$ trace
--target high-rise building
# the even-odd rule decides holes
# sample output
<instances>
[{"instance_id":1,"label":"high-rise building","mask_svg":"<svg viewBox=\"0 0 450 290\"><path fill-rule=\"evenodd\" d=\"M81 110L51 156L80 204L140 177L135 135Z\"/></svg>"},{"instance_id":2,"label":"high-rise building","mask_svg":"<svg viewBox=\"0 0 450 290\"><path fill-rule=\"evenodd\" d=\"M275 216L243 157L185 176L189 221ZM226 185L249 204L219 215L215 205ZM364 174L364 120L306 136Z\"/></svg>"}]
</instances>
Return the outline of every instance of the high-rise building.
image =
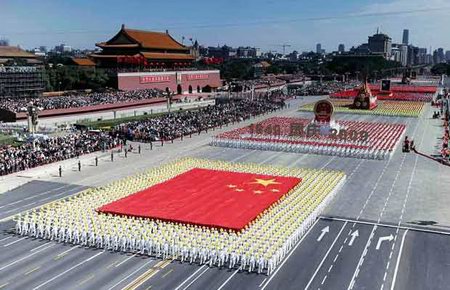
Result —
<instances>
[{"instance_id":1,"label":"high-rise building","mask_svg":"<svg viewBox=\"0 0 450 290\"><path fill-rule=\"evenodd\" d=\"M371 53L374 54L378 54L383 56L387 59L391 59L392 47L392 40L388 35L380 33L378 33L372 36L369 36L368 47Z\"/></svg>"},{"instance_id":2,"label":"high-rise building","mask_svg":"<svg viewBox=\"0 0 450 290\"><path fill-rule=\"evenodd\" d=\"M427 49L425 48L419 48L418 63L421 64L427 64Z\"/></svg>"},{"instance_id":3,"label":"high-rise building","mask_svg":"<svg viewBox=\"0 0 450 290\"><path fill-rule=\"evenodd\" d=\"M407 62L408 66L409 64L410 66L419 64L419 48L412 45L408 45Z\"/></svg>"},{"instance_id":4,"label":"high-rise building","mask_svg":"<svg viewBox=\"0 0 450 290\"><path fill-rule=\"evenodd\" d=\"M446 51L445 56L445 58L447 62L450 62L450 51L448 51L450 50Z\"/></svg>"},{"instance_id":5,"label":"high-rise building","mask_svg":"<svg viewBox=\"0 0 450 290\"><path fill-rule=\"evenodd\" d=\"M403 32L403 37L402 42L404 45L408 45L409 43L409 31L408 29L404 29Z\"/></svg>"},{"instance_id":6,"label":"high-rise building","mask_svg":"<svg viewBox=\"0 0 450 290\"><path fill-rule=\"evenodd\" d=\"M345 52L345 45L343 44L339 44L338 48L338 52L341 53Z\"/></svg>"},{"instance_id":7,"label":"high-rise building","mask_svg":"<svg viewBox=\"0 0 450 290\"><path fill-rule=\"evenodd\" d=\"M403 44L393 44L392 47L392 52L391 59L395 61L399 62L403 65L401 66L407 66L408 62L408 46Z\"/></svg>"},{"instance_id":8,"label":"high-rise building","mask_svg":"<svg viewBox=\"0 0 450 290\"><path fill-rule=\"evenodd\" d=\"M322 47L320 43L319 42L316 46L316 53L318 54L322 54Z\"/></svg>"},{"instance_id":9,"label":"high-rise building","mask_svg":"<svg viewBox=\"0 0 450 290\"><path fill-rule=\"evenodd\" d=\"M444 50L443 48L439 48L433 52L433 62L436 64L447 62L446 61Z\"/></svg>"}]
</instances>

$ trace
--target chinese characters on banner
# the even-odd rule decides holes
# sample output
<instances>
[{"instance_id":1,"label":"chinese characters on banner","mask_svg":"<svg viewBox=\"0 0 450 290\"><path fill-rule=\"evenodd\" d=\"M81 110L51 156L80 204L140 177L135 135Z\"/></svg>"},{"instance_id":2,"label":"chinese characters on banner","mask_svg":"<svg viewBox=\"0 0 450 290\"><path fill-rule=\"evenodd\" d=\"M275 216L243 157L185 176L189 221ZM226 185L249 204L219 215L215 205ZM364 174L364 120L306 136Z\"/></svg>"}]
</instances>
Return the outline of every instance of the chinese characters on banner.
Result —
<instances>
[{"instance_id":1,"label":"chinese characters on banner","mask_svg":"<svg viewBox=\"0 0 450 290\"><path fill-rule=\"evenodd\" d=\"M187 80L191 81L192 80L204 80L209 78L209 75L207 74L188 74L187 76Z\"/></svg>"},{"instance_id":2,"label":"chinese characters on banner","mask_svg":"<svg viewBox=\"0 0 450 290\"><path fill-rule=\"evenodd\" d=\"M140 77L140 82L141 84L146 83L157 83L170 82L170 76L144 76Z\"/></svg>"},{"instance_id":3,"label":"chinese characters on banner","mask_svg":"<svg viewBox=\"0 0 450 290\"><path fill-rule=\"evenodd\" d=\"M338 131L337 129L330 128L323 130L320 125L314 124L310 124L306 126L300 123L291 123L289 131L289 136L294 137L305 137L309 138L322 136L323 137L327 137L332 139L336 139L350 141L361 141L366 142L369 138L369 132L362 130L348 130L342 129ZM281 136L281 129L279 125L270 125L264 126L261 124L253 124L249 126L250 134L263 135L277 136Z\"/></svg>"}]
</instances>

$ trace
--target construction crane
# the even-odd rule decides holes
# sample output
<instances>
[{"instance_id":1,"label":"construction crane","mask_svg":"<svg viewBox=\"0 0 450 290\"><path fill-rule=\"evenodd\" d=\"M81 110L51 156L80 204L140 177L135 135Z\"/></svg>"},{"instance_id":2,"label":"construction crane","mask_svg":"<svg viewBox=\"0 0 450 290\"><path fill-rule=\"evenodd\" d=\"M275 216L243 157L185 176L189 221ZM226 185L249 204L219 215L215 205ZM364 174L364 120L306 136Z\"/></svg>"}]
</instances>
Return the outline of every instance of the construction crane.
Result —
<instances>
[{"instance_id":1,"label":"construction crane","mask_svg":"<svg viewBox=\"0 0 450 290\"><path fill-rule=\"evenodd\" d=\"M276 46L284 48L283 49L283 55L286 55L286 49L287 47L291 47L291 45L289 44L283 43L285 44L277 44L272 46Z\"/></svg>"}]
</instances>

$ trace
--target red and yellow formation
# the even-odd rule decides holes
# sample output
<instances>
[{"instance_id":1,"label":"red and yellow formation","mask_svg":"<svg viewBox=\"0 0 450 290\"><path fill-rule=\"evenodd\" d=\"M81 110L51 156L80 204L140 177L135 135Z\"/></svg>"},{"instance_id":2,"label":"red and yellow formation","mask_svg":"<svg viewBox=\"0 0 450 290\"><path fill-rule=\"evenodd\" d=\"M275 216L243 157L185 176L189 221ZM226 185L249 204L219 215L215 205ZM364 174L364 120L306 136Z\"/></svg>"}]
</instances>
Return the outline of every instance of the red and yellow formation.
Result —
<instances>
[{"instance_id":1,"label":"red and yellow formation","mask_svg":"<svg viewBox=\"0 0 450 290\"><path fill-rule=\"evenodd\" d=\"M406 101L378 101L378 107L373 110L360 110L352 109L351 106L353 102L352 100L330 99L334 106L335 112L343 113L358 114L363 114L376 115L398 117L419 117L423 111L425 103L424 102ZM299 110L302 111L312 112L314 108L314 104L309 104L301 107Z\"/></svg>"},{"instance_id":2,"label":"red and yellow formation","mask_svg":"<svg viewBox=\"0 0 450 290\"><path fill-rule=\"evenodd\" d=\"M305 233L345 181L345 173L337 171L266 166L250 163L235 163L187 158L153 169L141 174L123 179L102 187L88 189L76 195L44 205L40 209L27 212L16 217L16 230L18 234L117 251L132 252L169 259L177 259L190 262L235 268L239 267L244 270L263 272L270 274ZM152 219L100 213L96 209L154 185L162 183L194 168L297 178L302 180L288 192L260 214L241 231L226 230L217 228Z\"/></svg>"}]
</instances>

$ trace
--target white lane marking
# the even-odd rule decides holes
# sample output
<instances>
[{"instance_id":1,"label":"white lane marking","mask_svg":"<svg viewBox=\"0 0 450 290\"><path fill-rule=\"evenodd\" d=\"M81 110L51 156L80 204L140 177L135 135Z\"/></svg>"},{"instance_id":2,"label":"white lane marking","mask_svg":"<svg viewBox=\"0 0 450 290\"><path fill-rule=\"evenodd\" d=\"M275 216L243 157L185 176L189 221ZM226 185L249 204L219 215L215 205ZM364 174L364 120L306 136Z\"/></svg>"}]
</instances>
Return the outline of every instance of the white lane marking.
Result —
<instances>
[{"instance_id":1,"label":"white lane marking","mask_svg":"<svg viewBox=\"0 0 450 290\"><path fill-rule=\"evenodd\" d=\"M320 168L320 170L322 170L330 164L331 164L331 163L336 157L337 156L333 156L329 161Z\"/></svg>"},{"instance_id":2,"label":"white lane marking","mask_svg":"<svg viewBox=\"0 0 450 290\"><path fill-rule=\"evenodd\" d=\"M174 289L177 290L178 290L185 284L194 276L205 267L207 267L206 265L202 265L202 266L186 279L176 288Z\"/></svg>"},{"instance_id":3,"label":"white lane marking","mask_svg":"<svg viewBox=\"0 0 450 290\"><path fill-rule=\"evenodd\" d=\"M399 266L401 260L403 249L404 244L407 232L409 231L407 230L406 230L403 235L399 251L398 257L396 262L396 266L395 266L393 278L391 286L391 290L394 290L395 288L396 280L398 272Z\"/></svg>"},{"instance_id":4,"label":"white lane marking","mask_svg":"<svg viewBox=\"0 0 450 290\"><path fill-rule=\"evenodd\" d=\"M311 231L315 226L318 223L319 219L317 219L314 223L308 230L301 239L291 251L289 254L277 268L275 271L269 278L261 290L264 290L270 282L276 275L283 266L294 252L305 238Z\"/></svg>"},{"instance_id":5,"label":"white lane marking","mask_svg":"<svg viewBox=\"0 0 450 290\"><path fill-rule=\"evenodd\" d=\"M25 207L28 207L29 206L37 203L37 201L24 205L20 206L21 207L14 208L4 212L5 214L8 213L19 210Z\"/></svg>"},{"instance_id":6,"label":"white lane marking","mask_svg":"<svg viewBox=\"0 0 450 290\"><path fill-rule=\"evenodd\" d=\"M77 245L75 246L74 246L67 250L57 255L58 256L60 257L65 255L69 252L77 248L81 248L81 247Z\"/></svg>"},{"instance_id":7,"label":"white lane marking","mask_svg":"<svg viewBox=\"0 0 450 290\"><path fill-rule=\"evenodd\" d=\"M316 276L319 271L323 265L329 254L333 248L335 244L339 238L344 229L347 224L347 222L345 222L341 228L338 234L331 245L323 258L321 262L316 269L313 275L309 281L305 289L306 290L309 288Z\"/></svg>"},{"instance_id":8,"label":"white lane marking","mask_svg":"<svg viewBox=\"0 0 450 290\"><path fill-rule=\"evenodd\" d=\"M323 216L319 219L326 220L333 220L345 222L346 221L350 223L362 224L369 225L376 225L382 227L386 227L391 228L415 231L428 233L432 233L446 235L450 235L450 232L440 231L423 228L418 228L406 226L399 226L382 223L373 222L367 221L360 221L353 219L342 218L338 218Z\"/></svg>"},{"instance_id":9,"label":"white lane marking","mask_svg":"<svg viewBox=\"0 0 450 290\"><path fill-rule=\"evenodd\" d=\"M364 262L364 258L367 253L367 250L370 245L375 232L377 228L377 224L373 228L369 238L364 249L351 280L349 285L347 289L349 290L353 289L357 278L360 271L360 268ZM393 182L383 208L378 218L377 223L380 223L382 217L385 211L387 204L389 201L392 194L400 173L403 167L406 156L406 154L402 157L402 161ZM382 173L379 177L371 193L366 201L366 203L361 211L359 217L358 215L357 220L359 220L360 216L367 205L369 200L377 187L379 182L384 174L387 167L391 159L389 160L384 168ZM357 224L355 222L354 226Z\"/></svg>"},{"instance_id":10,"label":"white lane marking","mask_svg":"<svg viewBox=\"0 0 450 290\"><path fill-rule=\"evenodd\" d=\"M241 268L239 267L224 283L216 290L221 290L235 275L239 272Z\"/></svg>"},{"instance_id":11,"label":"white lane marking","mask_svg":"<svg viewBox=\"0 0 450 290\"><path fill-rule=\"evenodd\" d=\"M11 203L0 206L0 209L5 207L13 205L25 201L23 200L27 200L41 196L45 194L52 193L50 192L55 191L63 188L68 186L72 186L69 184L67 185L66 185L52 189L42 192L38 194L33 194L32 196L22 199L19 200Z\"/></svg>"},{"instance_id":12,"label":"white lane marking","mask_svg":"<svg viewBox=\"0 0 450 290\"><path fill-rule=\"evenodd\" d=\"M187 289L197 280L205 273L210 269L208 268L207 268L202 272L185 287L182 289L185 290Z\"/></svg>"},{"instance_id":13,"label":"white lane marking","mask_svg":"<svg viewBox=\"0 0 450 290\"><path fill-rule=\"evenodd\" d=\"M7 240L13 237L11 236L4 238L0 240L0 242Z\"/></svg>"},{"instance_id":14,"label":"white lane marking","mask_svg":"<svg viewBox=\"0 0 450 290\"><path fill-rule=\"evenodd\" d=\"M379 250L381 246L381 244L385 241L389 241L389 242L393 240L394 240L394 236L391 234L388 236L379 237L376 247L376 250Z\"/></svg>"},{"instance_id":15,"label":"white lane marking","mask_svg":"<svg viewBox=\"0 0 450 290\"><path fill-rule=\"evenodd\" d=\"M352 246L356 238L359 237L359 230L354 231L351 235L351 238L349 244L347 245Z\"/></svg>"},{"instance_id":16,"label":"white lane marking","mask_svg":"<svg viewBox=\"0 0 450 290\"><path fill-rule=\"evenodd\" d=\"M386 266L383 281L380 288L382 290L386 282L386 278L389 271L389 269L394 250L396 244L400 226L403 220L403 216L405 212L408 199L411 191L412 183L413 182L416 170L418 158L418 155L416 155L413 168L411 175L406 192L406 193L402 207L401 213L398 221L394 239L389 256L388 262ZM398 271L397 267L399 262L402 249L407 230L404 234L402 239L400 251L397 260L396 269L394 270ZM421 145L424 139L426 130L426 126L421 139ZM394 281L391 283L391 287L395 283L396 275L396 271L393 277ZM417 125L413 135L415 135L418 125Z\"/></svg>"},{"instance_id":17,"label":"white lane marking","mask_svg":"<svg viewBox=\"0 0 450 290\"><path fill-rule=\"evenodd\" d=\"M126 262L136 256L136 254L131 255L133 256L128 257L116 265L114 266L117 267L118 267Z\"/></svg>"},{"instance_id":18,"label":"white lane marking","mask_svg":"<svg viewBox=\"0 0 450 290\"><path fill-rule=\"evenodd\" d=\"M243 157L247 157L252 154L258 151L254 150L251 150L250 152L243 154L229 161L230 162L235 162L239 160L245 158Z\"/></svg>"},{"instance_id":19,"label":"white lane marking","mask_svg":"<svg viewBox=\"0 0 450 290\"><path fill-rule=\"evenodd\" d=\"M370 246L372 240L377 227L376 225L375 225L372 230L370 235L368 239L363 252L358 262L357 266L353 275L350 283L347 289L348 290L352 289L355 283L357 277L359 273L359 270L364 261L364 256L366 255L368 247Z\"/></svg>"},{"instance_id":20,"label":"white lane marking","mask_svg":"<svg viewBox=\"0 0 450 290\"><path fill-rule=\"evenodd\" d=\"M47 242L37 247L30 250L30 252L36 251L36 250L41 248L51 243L49 242Z\"/></svg>"},{"instance_id":21,"label":"white lane marking","mask_svg":"<svg viewBox=\"0 0 450 290\"><path fill-rule=\"evenodd\" d=\"M44 286L62 276L76 268L94 259L98 256L104 253L104 251L102 251L91 257L75 265L59 274L55 276L43 283L32 289L34 290L38 289Z\"/></svg>"},{"instance_id":22,"label":"white lane marking","mask_svg":"<svg viewBox=\"0 0 450 290\"><path fill-rule=\"evenodd\" d=\"M24 237L23 237L19 239L4 245L3 246L3 247L7 247L21 241L22 240L26 239L27 237L28 236Z\"/></svg>"},{"instance_id":23,"label":"white lane marking","mask_svg":"<svg viewBox=\"0 0 450 290\"><path fill-rule=\"evenodd\" d=\"M321 233L317 239L317 242L320 242L327 233L329 233L329 226L324 227L321 231Z\"/></svg>"},{"instance_id":24,"label":"white lane marking","mask_svg":"<svg viewBox=\"0 0 450 290\"><path fill-rule=\"evenodd\" d=\"M260 283L258 287L260 287L264 284L267 279L267 278L268 277L264 278L264 280Z\"/></svg>"},{"instance_id":25,"label":"white lane marking","mask_svg":"<svg viewBox=\"0 0 450 290\"><path fill-rule=\"evenodd\" d=\"M325 282L327 278L327 275L325 275L321 283L322 286Z\"/></svg>"},{"instance_id":26,"label":"white lane marking","mask_svg":"<svg viewBox=\"0 0 450 290\"><path fill-rule=\"evenodd\" d=\"M68 193L72 190L71 189L66 192L63 192L57 195L55 195L52 197L58 196L62 194L67 194L67 196L62 196L64 197L53 200L54 201L62 200L77 193L81 191L79 188L83 186L79 186L76 188L74 188L75 192L71 193ZM16 214L13 214L4 218L0 219L0 223L3 222L11 220L15 216L19 213L14 213ZM26 209L23 211L29 211L31 210L40 208L43 204L32 208ZM88 178L84 178L80 180L78 181L81 182ZM15 209L16 210L22 208L23 206L20 207ZM36 202L39 202L43 200L40 200Z\"/></svg>"},{"instance_id":27,"label":"white lane marking","mask_svg":"<svg viewBox=\"0 0 450 290\"><path fill-rule=\"evenodd\" d=\"M150 263L154 262L154 260L150 260L144 264L134 271L132 272L128 275L115 284L111 287L108 289L110 290L114 288L120 284L124 281L126 280L139 271Z\"/></svg>"},{"instance_id":28,"label":"white lane marking","mask_svg":"<svg viewBox=\"0 0 450 290\"><path fill-rule=\"evenodd\" d=\"M13 262L10 263L1 267L0 266L0 271L1 271L9 267L26 259L38 253L48 249L57 244L50 244L50 246L42 249L38 251L34 252L33 253L29 255L13 261Z\"/></svg>"}]
</instances>

